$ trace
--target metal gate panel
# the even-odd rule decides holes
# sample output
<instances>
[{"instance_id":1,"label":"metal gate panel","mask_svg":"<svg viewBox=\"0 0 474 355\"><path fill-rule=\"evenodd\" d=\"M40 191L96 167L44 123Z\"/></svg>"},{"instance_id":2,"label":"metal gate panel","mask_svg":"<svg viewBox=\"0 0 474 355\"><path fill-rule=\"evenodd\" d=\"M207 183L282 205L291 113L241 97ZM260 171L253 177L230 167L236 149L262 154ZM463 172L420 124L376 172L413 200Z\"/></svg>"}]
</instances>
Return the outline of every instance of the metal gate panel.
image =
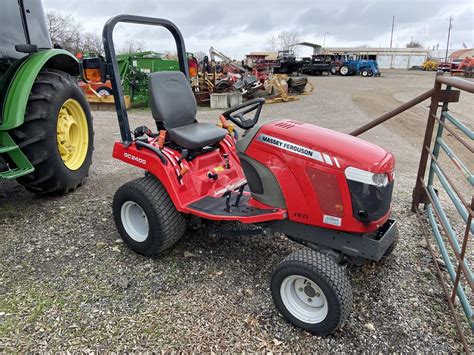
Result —
<instances>
[{"instance_id":1,"label":"metal gate panel","mask_svg":"<svg viewBox=\"0 0 474 355\"><path fill-rule=\"evenodd\" d=\"M435 240L447 271L447 278L441 270L436 259L436 255L427 237L429 248L434 260L440 281L447 296L449 305L466 351L470 351L455 309L458 300L464 313L471 331L474 332L474 318L472 304L474 286L473 275L467 253L471 239L474 234L474 226L472 222L474 215L474 175L469 166L474 162L474 130L449 113L448 104L453 96L453 87L474 93L474 83L458 78L448 78L438 75L436 79L427 125L416 185L413 195L413 209L420 215L418 204L424 201L426 214ZM427 181L423 178L427 163L429 168ZM441 113L437 116L438 102L442 102ZM436 132L433 142L433 147L430 149L433 133L436 127ZM446 85L443 91L442 85Z\"/></svg>"}]
</instances>

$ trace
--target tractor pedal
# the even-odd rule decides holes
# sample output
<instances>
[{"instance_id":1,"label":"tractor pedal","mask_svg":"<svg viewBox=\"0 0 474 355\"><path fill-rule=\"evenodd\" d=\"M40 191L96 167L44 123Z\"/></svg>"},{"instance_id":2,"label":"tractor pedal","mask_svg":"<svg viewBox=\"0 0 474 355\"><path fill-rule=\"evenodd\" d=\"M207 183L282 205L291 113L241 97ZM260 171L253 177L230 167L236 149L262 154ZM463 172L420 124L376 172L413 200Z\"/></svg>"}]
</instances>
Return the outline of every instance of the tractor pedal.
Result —
<instances>
[{"instance_id":1,"label":"tractor pedal","mask_svg":"<svg viewBox=\"0 0 474 355\"><path fill-rule=\"evenodd\" d=\"M226 206L224 210L227 212L231 212L231 208L230 203L231 197L232 195L230 191L228 191L227 193L226 191L225 197L226 195L226 199L225 202Z\"/></svg>"}]
</instances>

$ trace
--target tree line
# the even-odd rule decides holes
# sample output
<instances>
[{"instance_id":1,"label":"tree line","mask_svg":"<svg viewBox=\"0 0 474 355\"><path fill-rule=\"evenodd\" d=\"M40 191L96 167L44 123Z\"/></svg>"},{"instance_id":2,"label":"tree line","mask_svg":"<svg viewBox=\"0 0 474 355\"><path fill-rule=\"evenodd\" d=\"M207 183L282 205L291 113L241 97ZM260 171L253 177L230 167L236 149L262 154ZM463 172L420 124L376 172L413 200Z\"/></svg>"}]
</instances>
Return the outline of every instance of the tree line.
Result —
<instances>
[{"instance_id":1,"label":"tree line","mask_svg":"<svg viewBox=\"0 0 474 355\"><path fill-rule=\"evenodd\" d=\"M101 36L96 33L84 30L84 27L71 15L64 15L54 11L46 13L47 24L53 45L59 46L75 55L79 53L93 52L103 54L103 45ZM125 53L141 51L145 49L145 41L129 40L124 45L118 49L117 53Z\"/></svg>"}]
</instances>

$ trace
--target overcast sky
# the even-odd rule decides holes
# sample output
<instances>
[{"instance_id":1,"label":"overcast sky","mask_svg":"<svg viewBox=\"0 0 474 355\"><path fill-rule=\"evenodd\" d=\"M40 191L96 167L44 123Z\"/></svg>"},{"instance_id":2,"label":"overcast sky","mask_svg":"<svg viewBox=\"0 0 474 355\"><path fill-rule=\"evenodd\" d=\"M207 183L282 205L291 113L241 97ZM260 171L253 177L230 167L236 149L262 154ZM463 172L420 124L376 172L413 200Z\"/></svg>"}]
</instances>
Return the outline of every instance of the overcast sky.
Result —
<instances>
[{"instance_id":1,"label":"overcast sky","mask_svg":"<svg viewBox=\"0 0 474 355\"><path fill-rule=\"evenodd\" d=\"M103 25L108 18L123 13L165 18L172 21L180 28L186 43L186 49L191 52L206 51L212 46L232 57L239 58L252 51L266 50L266 40L270 34L277 34L282 30L299 29L301 40L322 44L325 31L330 33L326 35L326 47L332 47L368 45L375 47L388 47L390 43L390 33L393 14L395 18L393 46L404 47L412 38L426 46L446 47L449 16L453 17L451 48L462 48L463 41L468 47L474 47L474 0L399 0L336 0L317 1L283 0L238 1L212 0L107 0L95 1L73 0L43 0L45 11L53 11L73 15L87 31L101 34ZM132 25L119 25L115 37L117 46L123 45L128 39L135 39L146 42L146 48L158 51L174 50L170 35L164 30Z\"/></svg>"}]
</instances>

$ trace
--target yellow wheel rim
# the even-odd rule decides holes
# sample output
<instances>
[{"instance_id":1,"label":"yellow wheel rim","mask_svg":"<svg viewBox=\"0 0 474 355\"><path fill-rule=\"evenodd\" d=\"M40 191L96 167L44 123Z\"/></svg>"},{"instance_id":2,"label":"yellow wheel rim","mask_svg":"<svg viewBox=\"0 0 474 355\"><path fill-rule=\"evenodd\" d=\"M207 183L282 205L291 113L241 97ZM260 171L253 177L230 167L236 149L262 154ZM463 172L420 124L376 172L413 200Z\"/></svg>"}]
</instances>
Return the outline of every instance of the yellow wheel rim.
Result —
<instances>
[{"instance_id":1,"label":"yellow wheel rim","mask_svg":"<svg viewBox=\"0 0 474 355\"><path fill-rule=\"evenodd\" d=\"M58 149L62 159L67 168L71 170L78 170L83 164L86 158L88 150L89 138L88 125L85 113L80 103L73 99L68 99L62 106L58 114L57 129L57 139Z\"/></svg>"}]
</instances>

